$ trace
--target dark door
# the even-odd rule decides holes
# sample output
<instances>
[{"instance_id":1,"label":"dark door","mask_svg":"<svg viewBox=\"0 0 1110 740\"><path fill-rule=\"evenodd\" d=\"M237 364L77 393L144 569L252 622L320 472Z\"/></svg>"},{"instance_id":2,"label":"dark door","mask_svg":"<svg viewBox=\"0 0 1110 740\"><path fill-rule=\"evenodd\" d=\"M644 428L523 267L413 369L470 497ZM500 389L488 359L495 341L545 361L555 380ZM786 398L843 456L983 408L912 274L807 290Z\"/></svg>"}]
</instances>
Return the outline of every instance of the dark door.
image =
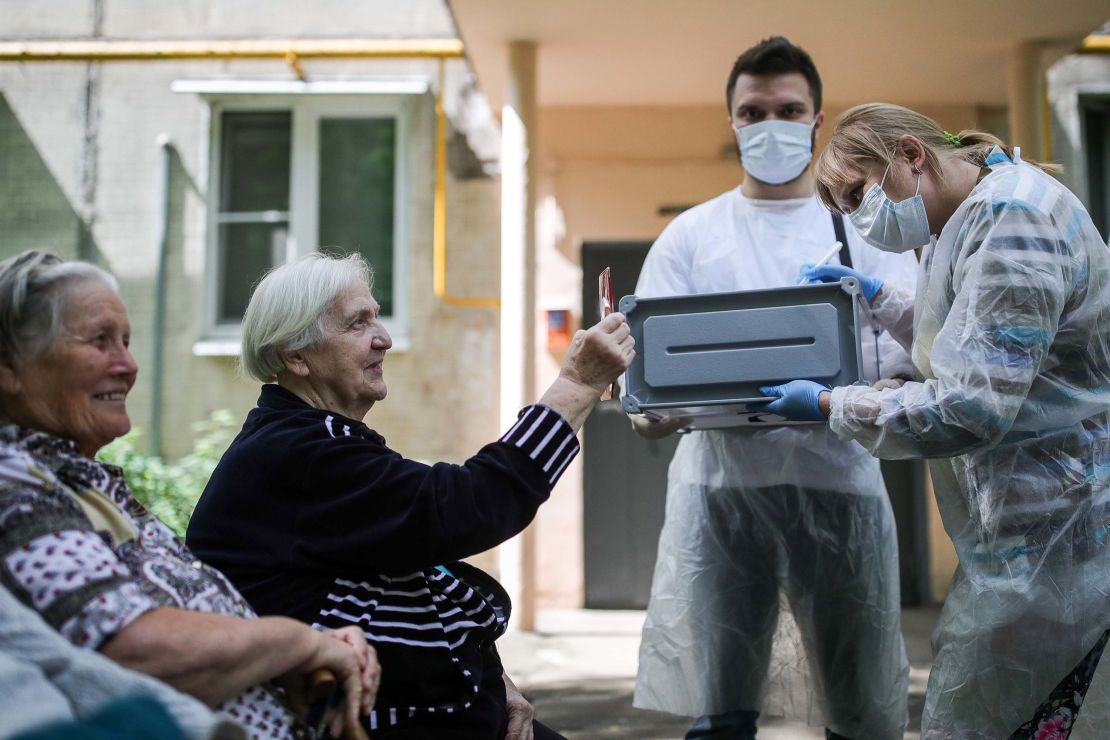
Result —
<instances>
[{"instance_id":1,"label":"dark door","mask_svg":"<svg viewBox=\"0 0 1110 740\"><path fill-rule=\"evenodd\" d=\"M585 607L590 608L643 608L647 605L659 533L663 524L667 468L678 441L677 435L658 441L645 441L634 432L617 399L601 402L585 423L583 434L583 490ZM583 270L582 325L586 329L598 320L597 276L605 266L611 267L615 305L622 296L634 294L637 279L651 242L589 242L583 244L581 260Z\"/></svg>"},{"instance_id":2,"label":"dark door","mask_svg":"<svg viewBox=\"0 0 1110 740\"><path fill-rule=\"evenodd\" d=\"M1088 208L1094 222L1104 240L1110 240L1110 96L1085 96L1080 99L1087 172Z\"/></svg>"},{"instance_id":3,"label":"dark door","mask_svg":"<svg viewBox=\"0 0 1110 740\"><path fill-rule=\"evenodd\" d=\"M602 401L586 422L583 432L583 500L585 604L586 608L637 609L647 606L658 541L664 518L667 469L680 436L676 435L655 442L642 439L633 431L617 400ZM928 603L930 596L924 466L921 461L883 461L882 467L899 535L901 601L908 606ZM597 276L604 267L611 267L614 299L632 294L651 242L585 242L582 247L583 289L583 328L597 323Z\"/></svg>"}]
</instances>

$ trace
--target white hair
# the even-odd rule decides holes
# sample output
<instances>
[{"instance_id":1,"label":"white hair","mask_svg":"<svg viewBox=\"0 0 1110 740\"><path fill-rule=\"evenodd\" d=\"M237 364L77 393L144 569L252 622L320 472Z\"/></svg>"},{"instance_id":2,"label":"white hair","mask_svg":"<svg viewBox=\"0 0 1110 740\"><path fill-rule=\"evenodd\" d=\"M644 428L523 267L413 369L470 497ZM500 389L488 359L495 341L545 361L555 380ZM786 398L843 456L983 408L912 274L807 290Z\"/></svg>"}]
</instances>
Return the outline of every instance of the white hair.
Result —
<instances>
[{"instance_id":1,"label":"white hair","mask_svg":"<svg viewBox=\"0 0 1110 740\"><path fill-rule=\"evenodd\" d=\"M63 325L66 304L72 287L85 281L96 281L118 293L118 283L112 275L93 264L77 261L66 261L52 254L35 250L30 250L0 262L0 361L14 366L36 359L46 353L54 343Z\"/></svg>"},{"instance_id":2,"label":"white hair","mask_svg":"<svg viewBox=\"0 0 1110 740\"><path fill-rule=\"evenodd\" d=\"M333 301L345 292L360 283L372 288L372 269L358 253L338 257L316 252L270 270L255 288L243 318L240 366L243 373L264 383L273 381L284 368L279 351L295 352L317 343L324 336L326 312Z\"/></svg>"}]
</instances>

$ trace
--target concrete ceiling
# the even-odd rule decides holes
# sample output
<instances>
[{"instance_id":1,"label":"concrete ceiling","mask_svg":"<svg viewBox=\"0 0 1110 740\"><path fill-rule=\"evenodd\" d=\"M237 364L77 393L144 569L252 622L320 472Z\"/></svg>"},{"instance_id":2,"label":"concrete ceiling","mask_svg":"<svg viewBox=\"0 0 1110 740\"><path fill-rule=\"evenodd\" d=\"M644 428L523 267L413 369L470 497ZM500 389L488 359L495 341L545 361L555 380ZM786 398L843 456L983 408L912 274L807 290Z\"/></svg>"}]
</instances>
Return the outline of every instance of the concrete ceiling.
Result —
<instances>
[{"instance_id":1,"label":"concrete ceiling","mask_svg":"<svg viewBox=\"0 0 1110 740\"><path fill-rule=\"evenodd\" d=\"M811 53L823 77L826 101L848 103L878 100L906 103L1005 105L1013 50L1022 42L1042 42L1048 54L1069 50L1110 18L1108 0L754 0L448 0L481 86L497 111L502 104L509 40L535 40L538 50L538 97L540 106L723 104L723 89L731 64L742 50L770 35L783 34Z\"/></svg>"}]
</instances>

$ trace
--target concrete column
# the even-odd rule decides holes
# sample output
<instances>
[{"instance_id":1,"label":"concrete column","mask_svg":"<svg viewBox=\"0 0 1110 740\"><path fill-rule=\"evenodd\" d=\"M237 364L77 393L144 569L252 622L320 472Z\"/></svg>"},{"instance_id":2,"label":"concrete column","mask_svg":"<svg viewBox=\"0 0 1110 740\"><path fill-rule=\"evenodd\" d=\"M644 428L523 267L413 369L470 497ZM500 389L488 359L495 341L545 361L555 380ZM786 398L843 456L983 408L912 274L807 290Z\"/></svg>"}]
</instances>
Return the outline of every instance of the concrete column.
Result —
<instances>
[{"instance_id":1,"label":"concrete column","mask_svg":"<svg viewBox=\"0 0 1110 740\"><path fill-rule=\"evenodd\" d=\"M1037 160L1045 158L1045 118L1046 112L1044 70L1042 64L1042 43L1035 41L1023 41L1015 45L1011 52L1009 75L1008 97L1010 125L1010 144L1020 146L1025 157Z\"/></svg>"},{"instance_id":2,"label":"concrete column","mask_svg":"<svg viewBox=\"0 0 1110 740\"><path fill-rule=\"evenodd\" d=\"M508 427L522 406L535 401L535 224L537 165L535 157L536 89L536 47L533 41L514 41L509 44L508 68L505 101L502 111L501 206L500 416L503 429ZM535 627L535 538L533 526L500 547L500 578L514 603L514 623L520 628L530 630Z\"/></svg>"}]
</instances>

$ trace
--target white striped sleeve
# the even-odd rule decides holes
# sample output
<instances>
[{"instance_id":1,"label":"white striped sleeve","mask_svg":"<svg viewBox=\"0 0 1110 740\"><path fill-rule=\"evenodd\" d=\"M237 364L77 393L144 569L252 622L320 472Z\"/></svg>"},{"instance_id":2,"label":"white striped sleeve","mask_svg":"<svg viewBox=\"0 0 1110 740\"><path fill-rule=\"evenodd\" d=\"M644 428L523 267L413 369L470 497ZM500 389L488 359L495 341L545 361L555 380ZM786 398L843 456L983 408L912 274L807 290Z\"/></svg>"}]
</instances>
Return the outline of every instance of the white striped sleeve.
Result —
<instances>
[{"instance_id":1,"label":"white striped sleeve","mask_svg":"<svg viewBox=\"0 0 1110 740\"><path fill-rule=\"evenodd\" d=\"M553 486L569 463L579 453L580 445L574 432L561 415L549 407L541 404L535 404L522 409L515 424L503 435L499 441L519 448L540 466L548 480L549 484Z\"/></svg>"}]
</instances>

